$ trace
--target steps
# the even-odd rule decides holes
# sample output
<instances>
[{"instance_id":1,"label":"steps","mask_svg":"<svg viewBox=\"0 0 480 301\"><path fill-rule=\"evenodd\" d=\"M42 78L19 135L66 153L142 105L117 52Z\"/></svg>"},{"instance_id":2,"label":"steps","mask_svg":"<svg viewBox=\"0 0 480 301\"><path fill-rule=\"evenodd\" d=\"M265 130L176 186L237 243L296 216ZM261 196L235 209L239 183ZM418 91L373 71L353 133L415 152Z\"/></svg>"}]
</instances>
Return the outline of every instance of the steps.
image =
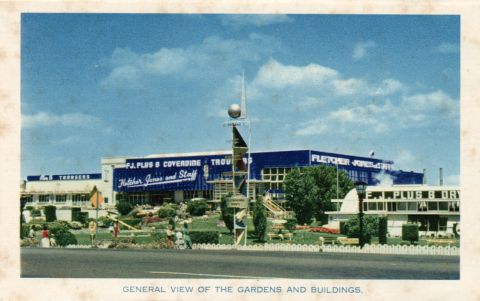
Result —
<instances>
[{"instance_id":1,"label":"steps","mask_svg":"<svg viewBox=\"0 0 480 301\"><path fill-rule=\"evenodd\" d=\"M267 195L263 197L263 204L269 211L274 218L286 217L288 214L288 212L271 199L271 197Z\"/></svg>"}]
</instances>

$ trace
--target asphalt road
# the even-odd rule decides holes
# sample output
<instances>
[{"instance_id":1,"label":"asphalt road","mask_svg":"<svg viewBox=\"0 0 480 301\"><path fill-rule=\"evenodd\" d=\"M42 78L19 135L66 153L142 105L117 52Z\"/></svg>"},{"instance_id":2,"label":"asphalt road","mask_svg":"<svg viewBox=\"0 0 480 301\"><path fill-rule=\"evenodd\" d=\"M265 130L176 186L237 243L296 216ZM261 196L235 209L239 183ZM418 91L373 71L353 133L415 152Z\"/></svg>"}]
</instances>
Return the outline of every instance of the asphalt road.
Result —
<instances>
[{"instance_id":1,"label":"asphalt road","mask_svg":"<svg viewBox=\"0 0 480 301\"><path fill-rule=\"evenodd\" d=\"M220 279L261 278L326 279L459 279L459 256L415 256L393 255L280 252L183 250L123 250L101 249L59 249L21 248L21 277L64 278L214 278Z\"/></svg>"}]
</instances>

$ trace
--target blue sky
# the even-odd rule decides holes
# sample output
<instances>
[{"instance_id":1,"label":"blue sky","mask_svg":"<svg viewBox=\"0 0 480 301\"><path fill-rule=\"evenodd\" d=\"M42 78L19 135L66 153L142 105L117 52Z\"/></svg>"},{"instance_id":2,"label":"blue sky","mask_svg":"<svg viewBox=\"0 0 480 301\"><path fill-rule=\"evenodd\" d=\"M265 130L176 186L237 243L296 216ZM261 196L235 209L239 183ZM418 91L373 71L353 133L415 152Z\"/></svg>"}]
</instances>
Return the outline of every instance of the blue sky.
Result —
<instances>
[{"instance_id":1,"label":"blue sky","mask_svg":"<svg viewBox=\"0 0 480 301\"><path fill-rule=\"evenodd\" d=\"M443 167L446 183L458 184L459 176L460 18L456 16L330 15L205 15L129 14L22 14L21 44L22 177L35 174L100 173L100 158L110 156L142 156L158 153L229 150L230 131L223 126L229 104L239 102L241 90L241 73L245 72L250 117L252 121L252 151L310 149L365 156L373 149L377 158L394 160L396 169L419 171L426 167L429 183L438 183L438 168Z\"/></svg>"}]
</instances>

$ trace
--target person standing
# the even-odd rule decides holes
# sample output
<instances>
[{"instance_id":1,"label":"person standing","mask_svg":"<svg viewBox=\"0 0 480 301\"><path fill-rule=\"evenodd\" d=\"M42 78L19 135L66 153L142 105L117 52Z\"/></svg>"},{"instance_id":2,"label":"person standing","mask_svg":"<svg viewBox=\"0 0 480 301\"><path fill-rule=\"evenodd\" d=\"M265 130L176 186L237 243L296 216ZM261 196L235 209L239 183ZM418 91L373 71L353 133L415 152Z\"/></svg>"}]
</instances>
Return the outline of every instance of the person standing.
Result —
<instances>
[{"instance_id":1,"label":"person standing","mask_svg":"<svg viewBox=\"0 0 480 301\"><path fill-rule=\"evenodd\" d=\"M188 225L187 222L184 222L182 231L183 235L184 242L187 249L192 249L192 242L189 233Z\"/></svg>"},{"instance_id":2,"label":"person standing","mask_svg":"<svg viewBox=\"0 0 480 301\"><path fill-rule=\"evenodd\" d=\"M43 228L41 233L42 237L41 242L41 246L44 248L49 248L50 246L49 236L49 232L46 225L43 225Z\"/></svg>"},{"instance_id":3,"label":"person standing","mask_svg":"<svg viewBox=\"0 0 480 301\"><path fill-rule=\"evenodd\" d=\"M35 225L32 225L29 231L28 236L29 240L32 245L35 243L35 229L36 231Z\"/></svg>"},{"instance_id":4,"label":"person standing","mask_svg":"<svg viewBox=\"0 0 480 301\"><path fill-rule=\"evenodd\" d=\"M167 244L168 248L174 249L174 243L173 241L174 237L174 232L171 225L168 225L167 232L166 230L167 240Z\"/></svg>"},{"instance_id":5,"label":"person standing","mask_svg":"<svg viewBox=\"0 0 480 301\"><path fill-rule=\"evenodd\" d=\"M92 220L89 223L89 231L91 242L91 246L95 245L94 244L95 237L96 233L97 226L96 221Z\"/></svg>"},{"instance_id":6,"label":"person standing","mask_svg":"<svg viewBox=\"0 0 480 301\"><path fill-rule=\"evenodd\" d=\"M119 230L119 224L117 219L114 224L113 231L114 237L114 241L116 241L118 236Z\"/></svg>"}]
</instances>

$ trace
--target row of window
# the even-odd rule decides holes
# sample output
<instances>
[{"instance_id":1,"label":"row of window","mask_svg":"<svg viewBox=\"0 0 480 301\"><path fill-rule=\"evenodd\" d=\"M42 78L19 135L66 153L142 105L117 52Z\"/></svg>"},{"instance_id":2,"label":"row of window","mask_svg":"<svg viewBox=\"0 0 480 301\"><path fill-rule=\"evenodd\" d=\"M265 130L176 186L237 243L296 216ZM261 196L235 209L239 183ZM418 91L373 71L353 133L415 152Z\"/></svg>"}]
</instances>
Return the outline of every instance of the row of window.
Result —
<instances>
[{"instance_id":1,"label":"row of window","mask_svg":"<svg viewBox=\"0 0 480 301\"><path fill-rule=\"evenodd\" d=\"M461 209L459 207L460 205L458 201L442 202L431 202L422 201L418 202L363 202L363 211L386 211L390 212L403 211L417 211L421 212L432 211L444 211L457 212Z\"/></svg>"},{"instance_id":2,"label":"row of window","mask_svg":"<svg viewBox=\"0 0 480 301\"><path fill-rule=\"evenodd\" d=\"M50 203L50 201L52 201L56 203L66 203L67 201L67 196L66 194L60 195L50 195L46 194L48 195L39 195L38 198L38 202L41 203ZM88 195L84 194L75 194L71 196L71 199L73 203L82 203L89 202L89 200ZM30 197L26 197L27 202L31 203L32 201L33 203L33 197L29 196Z\"/></svg>"}]
</instances>

